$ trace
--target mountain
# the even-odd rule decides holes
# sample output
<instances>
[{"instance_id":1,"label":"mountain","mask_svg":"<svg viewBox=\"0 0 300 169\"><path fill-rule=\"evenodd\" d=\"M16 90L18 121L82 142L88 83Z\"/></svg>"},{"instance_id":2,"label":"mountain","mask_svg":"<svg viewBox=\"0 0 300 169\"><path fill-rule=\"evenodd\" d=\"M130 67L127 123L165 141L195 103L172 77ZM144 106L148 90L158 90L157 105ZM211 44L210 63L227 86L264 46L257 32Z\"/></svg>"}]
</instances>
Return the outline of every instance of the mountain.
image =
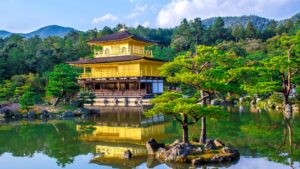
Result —
<instances>
[{"instance_id":1,"label":"mountain","mask_svg":"<svg viewBox=\"0 0 300 169\"><path fill-rule=\"evenodd\" d=\"M4 30L0 30L0 38L3 37L4 38L10 36L12 33Z\"/></svg>"},{"instance_id":2,"label":"mountain","mask_svg":"<svg viewBox=\"0 0 300 169\"><path fill-rule=\"evenodd\" d=\"M33 37L37 35L41 37L42 38L46 38L50 36L56 36L63 37L69 33L73 31L77 31L75 29L68 27L64 27L56 25L48 25L50 26L43 27L35 31L28 33L15 33L23 36L27 38L29 38ZM0 38L4 38L9 36L14 33L12 33L4 30L0 30Z\"/></svg>"},{"instance_id":3,"label":"mountain","mask_svg":"<svg viewBox=\"0 0 300 169\"><path fill-rule=\"evenodd\" d=\"M244 26L246 26L249 21L251 21L257 29L262 30L268 26L272 20L258 16L252 15L248 15L250 16L236 16L220 17L224 20L225 27L230 27L234 25L240 24ZM41 37L41 38L45 38L51 36L56 36L63 37L69 33L76 30L72 28L68 27L64 27L56 25L48 25L50 26L43 27L35 31L28 33L16 33L22 35L27 38L33 37L33 36L37 35ZM300 12L289 18L276 21L278 24L282 24L286 22L287 20L291 20L293 22L297 22L295 21L300 20ZM214 23L217 18L218 17L214 17L202 20L202 23L207 27L208 27ZM12 33L4 30L0 30L0 38L4 38L9 36L14 33Z\"/></svg>"},{"instance_id":4,"label":"mountain","mask_svg":"<svg viewBox=\"0 0 300 169\"><path fill-rule=\"evenodd\" d=\"M231 26L240 24L244 26L246 26L249 21L251 21L257 29L261 30L265 28L270 22L272 20L265 18L253 15L251 15L249 16L231 17L221 17L223 20L226 28L227 27L231 27ZM218 17L211 17L213 18L209 18L202 21L203 24L208 27L214 23L217 18Z\"/></svg>"},{"instance_id":5,"label":"mountain","mask_svg":"<svg viewBox=\"0 0 300 169\"><path fill-rule=\"evenodd\" d=\"M295 21L300 20L300 12L287 19L285 19L278 22L280 23L284 23L288 20L291 20L293 22L297 22Z\"/></svg>"},{"instance_id":6,"label":"mountain","mask_svg":"<svg viewBox=\"0 0 300 169\"><path fill-rule=\"evenodd\" d=\"M41 37L41 38L45 38L51 36L56 36L63 37L69 33L73 31L75 31L75 29L68 27L64 27L56 25L51 25L49 26L43 27L35 31L26 34L22 34L27 38L29 38L37 35Z\"/></svg>"},{"instance_id":7,"label":"mountain","mask_svg":"<svg viewBox=\"0 0 300 169\"><path fill-rule=\"evenodd\" d=\"M249 21L251 21L257 29L262 30L268 26L272 20L258 16L252 15L248 15L250 16L238 16L240 17L235 16L231 17L232 16L226 17L220 17L223 19L225 26L226 27L230 27L234 25L240 24L244 26L245 27ZM297 22L295 21L300 20L300 12L291 17L286 19L275 21L279 24L285 23L287 20L291 20L293 22ZM213 24L218 17L214 17L210 18L202 20L202 23L207 27L208 27Z\"/></svg>"}]
</instances>

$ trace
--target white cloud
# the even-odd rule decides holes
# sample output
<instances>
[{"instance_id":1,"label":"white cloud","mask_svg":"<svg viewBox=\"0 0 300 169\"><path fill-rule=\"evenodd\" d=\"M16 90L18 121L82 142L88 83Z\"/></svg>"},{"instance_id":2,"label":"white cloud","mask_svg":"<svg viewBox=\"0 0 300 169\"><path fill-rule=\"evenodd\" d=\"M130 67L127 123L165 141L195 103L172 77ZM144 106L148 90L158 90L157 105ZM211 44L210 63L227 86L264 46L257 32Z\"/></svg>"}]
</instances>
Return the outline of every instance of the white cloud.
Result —
<instances>
[{"instance_id":1,"label":"white cloud","mask_svg":"<svg viewBox=\"0 0 300 169\"><path fill-rule=\"evenodd\" d=\"M129 18L133 18L139 15L141 13L137 12L133 12L131 13L126 17Z\"/></svg>"},{"instance_id":2,"label":"white cloud","mask_svg":"<svg viewBox=\"0 0 300 169\"><path fill-rule=\"evenodd\" d=\"M290 8L297 4L298 0L174 0L163 7L159 12L157 19L157 25L161 27L172 27L178 25L183 18L192 19L198 17L203 19L216 16L229 16L252 15L258 15L266 17L277 18L277 19L282 18L283 13Z\"/></svg>"},{"instance_id":3,"label":"white cloud","mask_svg":"<svg viewBox=\"0 0 300 169\"><path fill-rule=\"evenodd\" d=\"M109 13L107 14L106 14L100 17L96 18L93 19L93 23L96 24L107 21L115 21L119 18L118 17Z\"/></svg>"},{"instance_id":4,"label":"white cloud","mask_svg":"<svg viewBox=\"0 0 300 169\"><path fill-rule=\"evenodd\" d=\"M149 21L145 21L142 25L144 27L149 27L150 26L150 22Z\"/></svg>"},{"instance_id":5,"label":"white cloud","mask_svg":"<svg viewBox=\"0 0 300 169\"><path fill-rule=\"evenodd\" d=\"M148 9L148 5L146 4L142 5L136 5L132 12L126 17L129 18L133 18L137 16L143 12L144 12Z\"/></svg>"}]
</instances>

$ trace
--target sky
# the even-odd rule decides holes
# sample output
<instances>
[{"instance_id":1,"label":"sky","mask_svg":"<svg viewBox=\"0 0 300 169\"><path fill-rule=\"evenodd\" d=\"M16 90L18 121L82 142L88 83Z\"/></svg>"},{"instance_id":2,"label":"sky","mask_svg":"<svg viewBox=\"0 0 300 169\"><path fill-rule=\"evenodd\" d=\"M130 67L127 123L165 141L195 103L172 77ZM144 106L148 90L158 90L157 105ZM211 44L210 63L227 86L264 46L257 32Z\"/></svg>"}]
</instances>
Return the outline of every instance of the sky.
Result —
<instances>
[{"instance_id":1,"label":"sky","mask_svg":"<svg viewBox=\"0 0 300 169\"><path fill-rule=\"evenodd\" d=\"M169 28L178 25L183 18L192 19L199 17L202 19L218 16L231 16L256 15L277 20L288 18L300 11L300 0L0 0L0 30L6 30L11 32L24 33L30 32L47 25L57 25L71 27L83 31L95 28L101 29L105 26L113 27L119 23L125 24L128 26L133 26L142 25L146 27L158 27Z\"/></svg>"}]
</instances>

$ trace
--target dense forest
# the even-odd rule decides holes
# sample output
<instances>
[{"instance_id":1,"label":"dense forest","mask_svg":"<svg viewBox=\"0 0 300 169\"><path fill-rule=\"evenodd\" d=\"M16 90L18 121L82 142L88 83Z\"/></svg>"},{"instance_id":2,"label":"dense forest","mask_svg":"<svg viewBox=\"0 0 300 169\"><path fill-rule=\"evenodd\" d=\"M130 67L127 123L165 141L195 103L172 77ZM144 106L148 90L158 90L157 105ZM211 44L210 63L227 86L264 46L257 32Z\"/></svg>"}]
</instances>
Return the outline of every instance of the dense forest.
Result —
<instances>
[{"instance_id":1,"label":"dense forest","mask_svg":"<svg viewBox=\"0 0 300 169\"><path fill-rule=\"evenodd\" d=\"M29 38L25 38L20 35L14 34L6 38L0 38L0 101L17 101L30 87L30 92L38 97L33 102L39 102L45 95L45 89L51 72L56 65L81 58L88 58L92 56L92 47L88 46L86 42L91 39L105 36L117 31L123 26L119 24L112 28L106 26L101 30L93 29L85 32L73 31L64 37L51 37L43 38L36 36ZM189 21L185 19L176 27L171 29L155 28L146 28L142 26L133 27L129 27L128 30L135 34L159 41L159 45L149 47L153 52L154 57L160 58L168 61L172 61L177 56L187 52L196 53L198 45L212 46L220 50L233 53L237 56L252 59L256 57L261 59L270 53L272 48L276 48L276 38L295 36L300 29L300 20L289 20L279 23L272 21L263 29L257 29L251 21L245 25L239 24L232 26L225 26L223 19L219 17L214 19L214 22L209 26L205 26L199 17Z\"/></svg>"}]
</instances>

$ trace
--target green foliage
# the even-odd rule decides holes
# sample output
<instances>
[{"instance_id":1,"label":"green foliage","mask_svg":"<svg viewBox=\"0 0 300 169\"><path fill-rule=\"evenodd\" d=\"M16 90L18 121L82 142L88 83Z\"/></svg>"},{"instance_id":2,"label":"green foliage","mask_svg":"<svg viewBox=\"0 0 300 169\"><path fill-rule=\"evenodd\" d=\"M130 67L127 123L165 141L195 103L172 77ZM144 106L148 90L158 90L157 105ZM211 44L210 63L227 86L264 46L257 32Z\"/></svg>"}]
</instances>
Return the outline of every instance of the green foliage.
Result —
<instances>
[{"instance_id":1,"label":"green foliage","mask_svg":"<svg viewBox=\"0 0 300 169\"><path fill-rule=\"evenodd\" d=\"M24 93L20 98L19 102L20 106L21 109L26 110L28 111L32 105L33 106L35 104L41 99L38 94L34 92L32 88L27 88L29 89L26 89Z\"/></svg>"},{"instance_id":2,"label":"green foliage","mask_svg":"<svg viewBox=\"0 0 300 169\"><path fill-rule=\"evenodd\" d=\"M77 83L77 78L79 74L79 71L73 67L69 65L64 64L60 64L55 66L53 71L49 74L49 78L48 83L46 89L47 95L57 98L62 99L68 99L79 91L79 87Z\"/></svg>"},{"instance_id":3,"label":"green foliage","mask_svg":"<svg viewBox=\"0 0 300 169\"><path fill-rule=\"evenodd\" d=\"M214 93L219 92L224 94L224 93L233 91L238 92L238 85L232 81L228 81L229 77L226 72L235 67L235 62L236 56L230 53L224 52L214 47L204 46L197 46L197 53L193 55L187 52L183 55L178 56L171 62L164 64L161 69L161 74L166 77L167 81L173 83L178 83L187 85L193 88L198 90L202 90L208 93Z\"/></svg>"},{"instance_id":4,"label":"green foliage","mask_svg":"<svg viewBox=\"0 0 300 169\"><path fill-rule=\"evenodd\" d=\"M18 101L19 99L23 94L28 88L31 88L37 95L42 96L44 92L45 80L44 78L37 75L31 74L27 74L29 75L17 75L13 76L10 80L5 80L3 84L0 84L0 100L13 101Z\"/></svg>"},{"instance_id":5,"label":"green foliage","mask_svg":"<svg viewBox=\"0 0 300 169\"><path fill-rule=\"evenodd\" d=\"M184 97L181 93L175 92L166 92L161 95L151 100L151 103L155 105L154 106L153 108L144 113L146 116L152 116L156 114L166 114L174 116L174 118L181 120L184 114L188 116L190 120L190 123L194 124L196 122L201 118L199 117L208 116L220 115L221 110L220 109L220 108L213 106L205 106L197 105L197 99L195 98L188 98Z\"/></svg>"},{"instance_id":6,"label":"green foliage","mask_svg":"<svg viewBox=\"0 0 300 169\"><path fill-rule=\"evenodd\" d=\"M272 93L277 92L281 93L284 97L286 102L288 101L288 97L292 89L295 84L299 84L299 78L300 74L299 70L300 60L299 56L300 54L300 37L300 33L295 36L290 36L286 35L276 36L268 40L267 41L265 47L266 47L265 52L259 52L252 54L240 59L240 65L236 68L229 71L230 76L236 79L242 83L241 87L248 93L253 95L257 94L260 95L264 95Z\"/></svg>"},{"instance_id":7,"label":"green foliage","mask_svg":"<svg viewBox=\"0 0 300 169\"><path fill-rule=\"evenodd\" d=\"M147 47L147 49L152 51L152 54L154 58L157 58L162 59L168 61L169 61L173 60L176 54L175 50L172 48L166 47L156 46L158 45L154 46Z\"/></svg>"}]
</instances>

